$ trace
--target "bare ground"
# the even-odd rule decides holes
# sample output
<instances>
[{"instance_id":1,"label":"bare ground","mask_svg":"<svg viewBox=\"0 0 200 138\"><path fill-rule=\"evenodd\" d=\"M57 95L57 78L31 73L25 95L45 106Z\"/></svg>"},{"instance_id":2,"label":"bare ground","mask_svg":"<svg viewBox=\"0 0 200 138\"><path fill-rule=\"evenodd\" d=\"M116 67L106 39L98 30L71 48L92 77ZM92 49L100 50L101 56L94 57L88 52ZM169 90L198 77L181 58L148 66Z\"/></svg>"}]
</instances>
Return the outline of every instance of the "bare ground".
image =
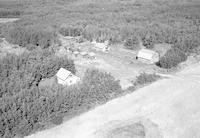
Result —
<instances>
[{"instance_id":1,"label":"bare ground","mask_svg":"<svg viewBox=\"0 0 200 138\"><path fill-rule=\"evenodd\" d=\"M0 18L0 23L4 23L13 22L19 20L19 18Z\"/></svg>"},{"instance_id":2,"label":"bare ground","mask_svg":"<svg viewBox=\"0 0 200 138\"><path fill-rule=\"evenodd\" d=\"M86 58L82 58L81 56L75 57L66 51L64 47L70 46L69 45L69 41L64 38L64 37L60 36L60 38L62 45L58 50L56 55L63 56L68 56L74 60L76 67L78 76L83 76L85 70L89 68L96 68L107 72L112 74L116 79L120 80L120 83L123 89L125 89L132 85L131 81L138 75L143 71L151 70L155 67L152 65L145 64L140 62L135 59L137 53L133 51L124 49L122 45L113 45L112 44L111 49L112 50L107 53L102 52L98 52L94 50L92 50L92 46L91 43L87 42L81 44L73 43L76 47L81 47L81 51L90 52L95 52L97 58L95 60L91 60Z\"/></svg>"}]
</instances>

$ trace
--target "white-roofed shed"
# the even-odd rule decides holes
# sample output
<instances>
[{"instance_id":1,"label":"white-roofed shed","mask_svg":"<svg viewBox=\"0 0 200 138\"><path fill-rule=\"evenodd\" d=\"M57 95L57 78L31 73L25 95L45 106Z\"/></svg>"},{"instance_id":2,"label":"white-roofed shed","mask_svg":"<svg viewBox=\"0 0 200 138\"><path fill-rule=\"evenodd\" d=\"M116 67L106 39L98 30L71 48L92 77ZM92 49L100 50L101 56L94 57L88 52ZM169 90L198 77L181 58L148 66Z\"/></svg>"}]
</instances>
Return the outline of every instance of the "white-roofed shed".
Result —
<instances>
[{"instance_id":1,"label":"white-roofed shed","mask_svg":"<svg viewBox=\"0 0 200 138\"><path fill-rule=\"evenodd\" d=\"M155 63L159 61L159 53L156 52L148 49L142 49L138 52L137 57L137 59L140 60L146 61L151 63Z\"/></svg>"}]
</instances>

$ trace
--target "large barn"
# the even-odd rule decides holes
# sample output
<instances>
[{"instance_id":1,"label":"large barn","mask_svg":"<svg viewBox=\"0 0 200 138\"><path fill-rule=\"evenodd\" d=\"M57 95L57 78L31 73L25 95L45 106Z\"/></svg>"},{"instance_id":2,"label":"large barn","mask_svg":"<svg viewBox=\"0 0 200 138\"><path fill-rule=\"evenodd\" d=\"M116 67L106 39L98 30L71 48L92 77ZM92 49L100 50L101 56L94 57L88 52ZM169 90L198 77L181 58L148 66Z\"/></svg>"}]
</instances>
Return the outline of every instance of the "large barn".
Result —
<instances>
[{"instance_id":1,"label":"large barn","mask_svg":"<svg viewBox=\"0 0 200 138\"><path fill-rule=\"evenodd\" d=\"M60 68L56 75L57 79L57 82L62 85L66 85L69 86L75 84L80 81L80 78L76 76L69 71L63 68Z\"/></svg>"},{"instance_id":2,"label":"large barn","mask_svg":"<svg viewBox=\"0 0 200 138\"><path fill-rule=\"evenodd\" d=\"M145 49L141 49L138 53L136 59L150 63L155 63L159 61L159 53L156 52L151 50Z\"/></svg>"}]
</instances>

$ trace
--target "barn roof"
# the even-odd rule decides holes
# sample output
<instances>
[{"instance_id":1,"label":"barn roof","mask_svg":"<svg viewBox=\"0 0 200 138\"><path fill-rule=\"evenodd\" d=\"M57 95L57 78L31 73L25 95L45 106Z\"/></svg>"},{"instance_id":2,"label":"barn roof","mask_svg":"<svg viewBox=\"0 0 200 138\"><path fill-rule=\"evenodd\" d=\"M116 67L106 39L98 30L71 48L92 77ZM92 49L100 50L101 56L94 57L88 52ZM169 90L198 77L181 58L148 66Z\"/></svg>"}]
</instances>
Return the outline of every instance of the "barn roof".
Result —
<instances>
[{"instance_id":1,"label":"barn roof","mask_svg":"<svg viewBox=\"0 0 200 138\"><path fill-rule=\"evenodd\" d=\"M63 68L60 68L57 73L56 75L59 79L63 80L63 81L67 79L71 73L71 72Z\"/></svg>"},{"instance_id":2,"label":"barn roof","mask_svg":"<svg viewBox=\"0 0 200 138\"><path fill-rule=\"evenodd\" d=\"M146 49L142 49L138 52L137 57L150 60L154 57L152 56L159 54L157 52L150 50Z\"/></svg>"}]
</instances>

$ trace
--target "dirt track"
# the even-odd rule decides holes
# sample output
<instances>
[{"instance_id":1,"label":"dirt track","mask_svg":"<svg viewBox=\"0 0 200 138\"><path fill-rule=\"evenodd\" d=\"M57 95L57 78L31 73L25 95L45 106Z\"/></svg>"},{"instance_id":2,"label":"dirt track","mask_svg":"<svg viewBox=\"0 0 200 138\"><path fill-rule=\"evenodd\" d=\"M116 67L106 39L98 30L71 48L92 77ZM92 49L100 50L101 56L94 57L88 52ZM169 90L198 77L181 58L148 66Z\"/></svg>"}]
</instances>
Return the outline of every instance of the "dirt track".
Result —
<instances>
[{"instance_id":1,"label":"dirt track","mask_svg":"<svg viewBox=\"0 0 200 138\"><path fill-rule=\"evenodd\" d=\"M147 121L152 122L157 129L153 129L153 125L151 126L146 126L148 128L145 133L146 138L158 138L162 137L167 138L200 138L200 103L199 105L200 97L200 65L195 65L191 67L172 76L167 79L160 80L152 85L140 89L133 93L117 99L111 101L104 105L100 106L95 109L84 114L78 117L76 117L65 123L61 125L51 129L43 131L33 135L29 136L29 138L105 138L104 136L109 130L117 127L121 124L129 124L132 122L142 122L144 126L148 125Z\"/></svg>"}]
</instances>

